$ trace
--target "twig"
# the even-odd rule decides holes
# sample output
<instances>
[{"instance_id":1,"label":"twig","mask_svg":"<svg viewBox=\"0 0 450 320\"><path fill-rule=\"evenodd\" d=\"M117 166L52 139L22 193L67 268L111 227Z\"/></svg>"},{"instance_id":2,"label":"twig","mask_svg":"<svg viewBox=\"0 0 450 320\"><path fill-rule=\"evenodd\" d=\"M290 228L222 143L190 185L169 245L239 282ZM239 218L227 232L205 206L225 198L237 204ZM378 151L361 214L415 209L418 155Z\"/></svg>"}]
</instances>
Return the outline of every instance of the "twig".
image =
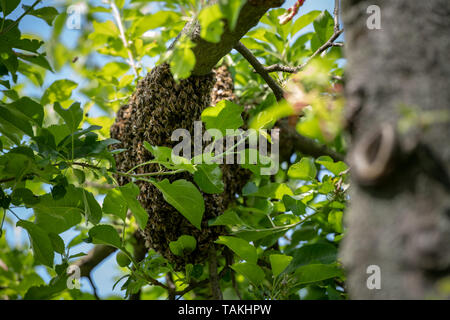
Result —
<instances>
[{"instance_id":1,"label":"twig","mask_svg":"<svg viewBox=\"0 0 450 320\"><path fill-rule=\"evenodd\" d=\"M111 7L113 14L113 16L119 29L121 39L125 48L127 51L129 59L129 63L132 68L134 73L136 77L138 77L138 73L136 64L132 53L129 47L129 46L125 33L123 24L121 18L120 13L114 1L110 1L109 3Z\"/></svg>"},{"instance_id":2,"label":"twig","mask_svg":"<svg viewBox=\"0 0 450 320\"><path fill-rule=\"evenodd\" d=\"M340 30L339 21L339 14L340 4L340 0L335 0L334 15L334 32L336 33Z\"/></svg>"},{"instance_id":3,"label":"twig","mask_svg":"<svg viewBox=\"0 0 450 320\"><path fill-rule=\"evenodd\" d=\"M218 275L217 268L217 258L216 251L214 245L211 245L209 249L209 275L211 288L212 298L215 300L223 300L223 296L220 287L220 279Z\"/></svg>"},{"instance_id":4,"label":"twig","mask_svg":"<svg viewBox=\"0 0 450 320\"><path fill-rule=\"evenodd\" d=\"M95 283L94 283L92 278L91 275L88 275L87 277L90 283L93 290L94 297L98 300L100 300L100 299L97 293L97 289Z\"/></svg>"},{"instance_id":5,"label":"twig","mask_svg":"<svg viewBox=\"0 0 450 320\"><path fill-rule=\"evenodd\" d=\"M0 180L0 183L3 183L12 181L16 179L16 177L12 177L8 178L5 178Z\"/></svg>"},{"instance_id":6,"label":"twig","mask_svg":"<svg viewBox=\"0 0 450 320\"><path fill-rule=\"evenodd\" d=\"M291 67L279 64L275 64L267 67L264 67L265 71L269 73L274 72L281 72L292 73L296 73L298 72L297 67Z\"/></svg>"},{"instance_id":7,"label":"twig","mask_svg":"<svg viewBox=\"0 0 450 320\"><path fill-rule=\"evenodd\" d=\"M117 171L116 171L112 169L107 169L108 172L111 172L115 174L137 179L147 177L156 176L160 176L173 175L179 173L187 171L183 169L179 169L172 171L161 171L148 173L138 174L134 174ZM97 170L100 170L101 168L97 166L86 163L76 162L70 162L69 164Z\"/></svg>"},{"instance_id":8,"label":"twig","mask_svg":"<svg viewBox=\"0 0 450 320\"><path fill-rule=\"evenodd\" d=\"M209 283L209 279L205 279L199 282L193 282L190 284L184 289L180 291L176 291L175 294L175 295L179 297L177 299L181 298L182 296L196 288L199 287L206 285Z\"/></svg>"},{"instance_id":9,"label":"twig","mask_svg":"<svg viewBox=\"0 0 450 320\"><path fill-rule=\"evenodd\" d=\"M279 101L284 97L282 88L281 88L265 69L264 67L251 52L248 48L247 48L239 41L234 48L245 58L262 77L273 91L277 100Z\"/></svg>"},{"instance_id":10,"label":"twig","mask_svg":"<svg viewBox=\"0 0 450 320\"><path fill-rule=\"evenodd\" d=\"M229 248L225 248L224 250L226 261L227 267L233 264L234 264L234 260L233 253ZM234 270L231 270L231 275L232 285L234 289L236 294L240 300L242 300L241 293L240 295L239 289L237 284Z\"/></svg>"},{"instance_id":11,"label":"twig","mask_svg":"<svg viewBox=\"0 0 450 320\"><path fill-rule=\"evenodd\" d=\"M201 287L207 285L209 282L210 284L210 279L207 278L199 282L196 282L194 281L191 283L184 289L180 291L175 292L175 295L178 296L177 300L187 293L198 287ZM228 265L227 267L223 268L219 274L218 277L219 279L223 277L225 273L228 269Z\"/></svg>"},{"instance_id":12,"label":"twig","mask_svg":"<svg viewBox=\"0 0 450 320\"><path fill-rule=\"evenodd\" d=\"M133 243L133 250L134 260L138 263L139 263L145 259L146 254L148 250L146 246L145 245L145 240L143 236L138 229L133 233L133 237L135 241ZM128 300L140 300L141 298L141 289L139 289L139 291L130 295ZM135 271L135 267L133 267L134 269Z\"/></svg>"},{"instance_id":13,"label":"twig","mask_svg":"<svg viewBox=\"0 0 450 320\"><path fill-rule=\"evenodd\" d=\"M284 66L279 64L275 64L264 68L265 71L269 73L273 72L277 72L296 73L300 71L304 68L316 57L331 47L336 46L344 46L341 44L335 44L334 41L345 31L340 28L339 18L340 2L339 0L335 0L334 15L334 32L330 39L313 53L304 63L299 66L295 67Z\"/></svg>"},{"instance_id":14,"label":"twig","mask_svg":"<svg viewBox=\"0 0 450 320\"><path fill-rule=\"evenodd\" d=\"M295 67L284 66L279 64L272 65L267 67L264 67L264 71L268 73L273 72L278 72L297 73L303 69L316 57L331 47L335 46L334 41L345 31L342 29L340 29L332 35L332 37L324 44L313 53L304 63L299 66Z\"/></svg>"}]
</instances>

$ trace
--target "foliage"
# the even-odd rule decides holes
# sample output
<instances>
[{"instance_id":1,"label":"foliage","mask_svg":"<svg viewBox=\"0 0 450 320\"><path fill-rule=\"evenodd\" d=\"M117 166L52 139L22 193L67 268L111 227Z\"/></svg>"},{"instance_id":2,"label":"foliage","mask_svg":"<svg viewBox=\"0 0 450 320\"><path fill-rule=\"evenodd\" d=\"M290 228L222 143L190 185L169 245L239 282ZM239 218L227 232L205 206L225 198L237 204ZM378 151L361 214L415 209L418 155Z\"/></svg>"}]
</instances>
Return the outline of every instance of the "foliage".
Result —
<instances>
[{"instance_id":1,"label":"foliage","mask_svg":"<svg viewBox=\"0 0 450 320\"><path fill-rule=\"evenodd\" d=\"M0 297L32 299L37 298L89 299L94 297L81 289L68 289L66 268L81 257L70 252L81 243L106 244L121 250L117 260L126 280L121 287L126 297L141 291L142 298L165 298L164 275L171 272L178 292L209 277L207 265L187 265L183 273L176 270L156 252L150 250L140 262L133 254L134 232L146 225L148 216L137 199L140 191L135 182L145 181L157 187L167 202L200 230L205 207L202 192L220 195L224 190L221 167L216 164L197 164L192 161L174 162L169 148L146 145L162 171L143 174L116 171L113 155L124 151L116 148L118 141L109 138L109 129L120 106L125 104L134 91L137 79L148 72L148 65L169 61L175 79L187 78L196 63L189 38L181 38L172 51L165 48L180 33L187 17L198 17L202 28L201 36L209 42L219 42L226 23L234 29L243 1L223 0L210 7L202 8L201 1L189 0L179 1L111 0L104 4L94 1L88 3L75 46L71 47L62 40L68 32L65 26L70 1L56 8L39 5L33 8L22 5L18 1L1 1L0 62L0 84L3 90L0 105L0 207L2 236L0 240ZM345 279L336 252L344 232L342 220L347 198L347 165L326 156L315 158L297 152L283 162L275 176L259 175L259 164L244 164L253 174L232 207L214 220L209 221L209 226L224 226L228 233L215 241L222 247L219 257L220 269L226 265L226 249L233 253L234 262L221 280L221 286L227 298L237 298L231 279L236 276L238 292L246 299L294 299L307 298L334 299L346 297L342 284ZM233 52L222 59L232 73L239 102L224 101L203 111L202 120L206 129L214 128L224 132L244 126L244 119L255 129L271 128L279 117L293 119L298 132L340 151L345 151L339 120L342 105L334 76L342 76L340 47L333 47L298 76L278 73L271 75L290 91L287 101L277 102L262 79L241 56ZM327 12L311 11L281 26L278 19L286 9L274 9L264 16L260 24L242 39L242 43L267 64L300 65L333 35L333 17ZM44 41L35 35L21 33L17 12L25 12L51 26L51 36ZM15 226L27 231L32 252L5 240L5 234ZM170 243L172 253L179 256L196 249L196 239L187 234ZM185 180L155 179L182 172L192 175L195 183ZM53 279L47 284L36 271L41 264ZM62 239L67 230L76 231L77 237L70 242ZM116 176L126 176L131 182L124 186L117 185ZM207 297L200 287L196 296ZM67 69L76 76L67 80ZM303 32L312 23L314 31ZM29 94L32 88L40 93L34 96ZM185 298L193 297L192 292L186 292ZM19 212L32 212L26 217Z\"/></svg>"}]
</instances>

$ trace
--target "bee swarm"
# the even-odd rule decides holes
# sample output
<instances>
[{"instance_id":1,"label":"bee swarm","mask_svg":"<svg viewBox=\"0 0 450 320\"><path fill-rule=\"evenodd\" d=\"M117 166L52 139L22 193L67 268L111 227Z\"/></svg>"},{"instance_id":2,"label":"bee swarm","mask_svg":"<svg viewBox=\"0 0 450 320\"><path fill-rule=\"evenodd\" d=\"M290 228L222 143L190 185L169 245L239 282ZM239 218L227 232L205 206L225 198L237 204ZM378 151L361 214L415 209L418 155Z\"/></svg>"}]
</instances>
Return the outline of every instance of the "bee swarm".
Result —
<instances>
[{"instance_id":1,"label":"bee swarm","mask_svg":"<svg viewBox=\"0 0 450 320\"><path fill-rule=\"evenodd\" d=\"M225 66L220 67L210 74L203 76L193 76L175 83L168 64L163 64L154 68L146 77L139 81L135 92L127 105L121 107L117 114L116 120L111 129L111 137L122 142L119 147L128 150L115 155L117 170L125 172L139 164L151 160L152 156L143 146L144 140L155 146L173 147L177 142L171 142L172 131L179 128L186 128L193 136L194 121L199 120L203 110L223 99L234 100L233 81L230 74ZM186 263L200 263L207 258L209 246L225 231L223 227L208 227L208 220L222 214L249 178L248 172L235 165L222 165L225 190L222 194L204 194L205 208L201 231L197 229L174 208L165 201L161 193L152 184L145 182L137 182L141 192L138 199L149 215L148 223L144 231L146 246L154 249L171 262L178 269L182 269ZM191 253L181 257L173 255L169 248L169 242L177 240L180 235L193 235L197 241L197 248ZM160 168L156 163L138 168L135 173L157 172ZM189 173L181 173L156 179L168 178L170 182L180 179L193 180ZM123 185L129 182L128 177L117 177L119 184Z\"/></svg>"}]
</instances>

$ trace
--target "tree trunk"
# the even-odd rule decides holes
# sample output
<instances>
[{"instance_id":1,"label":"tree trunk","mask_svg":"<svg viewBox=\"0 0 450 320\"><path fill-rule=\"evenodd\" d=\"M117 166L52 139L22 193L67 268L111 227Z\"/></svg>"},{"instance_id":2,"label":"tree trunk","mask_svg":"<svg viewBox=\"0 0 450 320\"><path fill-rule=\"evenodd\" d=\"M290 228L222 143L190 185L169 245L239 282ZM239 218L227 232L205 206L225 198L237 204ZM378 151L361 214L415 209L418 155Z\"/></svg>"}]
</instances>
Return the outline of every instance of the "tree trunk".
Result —
<instances>
[{"instance_id":1,"label":"tree trunk","mask_svg":"<svg viewBox=\"0 0 450 320\"><path fill-rule=\"evenodd\" d=\"M351 204L346 217L348 230L341 252L341 256L348 273L348 290L352 299L407 299L450 298L450 292L444 290L444 284L450 282L450 142L449 110L450 100L450 0L413 1L409 0L384 1L380 0L343 0L343 18L346 32L347 78L348 118L351 130L352 144L349 159L352 169ZM366 24L368 17L367 8L371 5L378 5L381 9L381 30L370 30ZM372 274L366 269L372 265L379 266L381 273L381 288L371 288L367 281Z\"/></svg>"}]
</instances>

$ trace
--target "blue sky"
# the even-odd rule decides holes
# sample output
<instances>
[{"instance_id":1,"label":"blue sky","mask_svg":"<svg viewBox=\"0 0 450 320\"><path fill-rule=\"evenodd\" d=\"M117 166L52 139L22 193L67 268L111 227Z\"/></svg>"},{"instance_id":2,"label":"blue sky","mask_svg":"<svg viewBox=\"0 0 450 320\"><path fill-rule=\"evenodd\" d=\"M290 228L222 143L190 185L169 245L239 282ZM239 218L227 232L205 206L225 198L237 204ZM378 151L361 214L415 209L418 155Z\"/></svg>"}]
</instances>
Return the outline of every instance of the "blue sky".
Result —
<instances>
[{"instance_id":1,"label":"blue sky","mask_svg":"<svg viewBox=\"0 0 450 320\"><path fill-rule=\"evenodd\" d=\"M96 284L99 296L106 297L113 294L123 296L123 292L119 291L120 285L113 291L112 286L116 279L122 275L115 262L115 255L113 254L94 270L92 277ZM56 73L47 73L43 88L28 87L24 94L40 99L46 88L54 81L60 79L70 79L79 82L80 86L84 85L86 80L81 78L68 67L66 67ZM51 33L51 28L44 21L32 16L27 16L20 22L20 28L23 33L36 35L45 40L49 38ZM304 5L300 10L300 15L313 10L328 10L332 12L334 4L334 0L307 0ZM7 227L6 231L7 241L13 245L25 245L27 242L25 231L13 230ZM79 34L77 30L70 30L66 28L63 33L62 38L65 44L70 47L73 47ZM83 244L76 247L71 254L82 252L88 252L92 245L87 244ZM70 230L61 235L66 243L78 234L74 231ZM32 211L23 209L15 212L22 218L26 218L32 215ZM83 278L81 282L83 291L93 292L87 279ZM39 274L47 281L50 279L44 267L38 267ZM20 7L11 14L10 19L14 19L20 15L23 11ZM86 103L86 98L75 92L74 98L82 103ZM44 0L42 6L50 6L58 2L54 0ZM288 8L295 2L294 0L287 1L283 7ZM26 0L22 2L27 5L31 5L35 0ZM305 31L312 31L311 26ZM75 3L82 1L73 1ZM100 1L95 2L100 3Z\"/></svg>"}]
</instances>

